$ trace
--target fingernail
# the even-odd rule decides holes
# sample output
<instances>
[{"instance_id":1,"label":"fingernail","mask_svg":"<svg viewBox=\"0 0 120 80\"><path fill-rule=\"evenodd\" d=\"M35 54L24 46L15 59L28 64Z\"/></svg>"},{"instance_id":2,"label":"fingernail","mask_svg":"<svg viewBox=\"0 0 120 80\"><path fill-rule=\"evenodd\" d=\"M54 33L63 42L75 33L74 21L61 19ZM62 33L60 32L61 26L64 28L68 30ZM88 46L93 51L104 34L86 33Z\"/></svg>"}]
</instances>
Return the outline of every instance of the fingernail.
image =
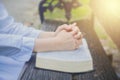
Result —
<instances>
[{"instance_id":1,"label":"fingernail","mask_svg":"<svg viewBox=\"0 0 120 80\"><path fill-rule=\"evenodd\" d=\"M74 35L74 38L77 39L77 37L78 36Z\"/></svg>"},{"instance_id":2,"label":"fingernail","mask_svg":"<svg viewBox=\"0 0 120 80\"><path fill-rule=\"evenodd\" d=\"M80 35L83 33L79 32Z\"/></svg>"},{"instance_id":3,"label":"fingernail","mask_svg":"<svg viewBox=\"0 0 120 80\"><path fill-rule=\"evenodd\" d=\"M71 24L75 26L77 24L75 23Z\"/></svg>"}]
</instances>

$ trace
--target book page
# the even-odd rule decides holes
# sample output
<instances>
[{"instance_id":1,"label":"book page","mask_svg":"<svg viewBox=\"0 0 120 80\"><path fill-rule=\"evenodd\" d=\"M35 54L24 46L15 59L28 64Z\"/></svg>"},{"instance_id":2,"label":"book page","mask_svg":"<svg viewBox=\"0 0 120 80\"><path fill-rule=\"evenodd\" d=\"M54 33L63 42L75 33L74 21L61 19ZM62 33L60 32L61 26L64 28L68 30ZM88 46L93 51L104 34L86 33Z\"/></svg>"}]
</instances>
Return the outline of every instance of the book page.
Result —
<instances>
[{"instance_id":1,"label":"book page","mask_svg":"<svg viewBox=\"0 0 120 80\"><path fill-rule=\"evenodd\" d=\"M85 39L82 40L83 44L81 45L80 45L79 49L70 51L60 51L46 52L42 52L37 54L38 57L40 57L48 59L48 58L51 59L49 58L57 60L70 61L78 61L82 60L80 61L84 60L82 61L86 60L90 60L91 58L91 56L88 48L87 43Z\"/></svg>"}]
</instances>

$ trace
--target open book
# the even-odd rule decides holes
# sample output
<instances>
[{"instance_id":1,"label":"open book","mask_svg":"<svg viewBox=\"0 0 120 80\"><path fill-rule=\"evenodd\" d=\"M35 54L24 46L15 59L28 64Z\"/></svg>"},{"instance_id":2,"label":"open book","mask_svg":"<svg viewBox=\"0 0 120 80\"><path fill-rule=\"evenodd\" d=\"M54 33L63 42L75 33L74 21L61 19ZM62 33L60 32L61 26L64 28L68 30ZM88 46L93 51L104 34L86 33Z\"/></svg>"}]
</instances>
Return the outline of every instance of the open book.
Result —
<instances>
[{"instance_id":1,"label":"open book","mask_svg":"<svg viewBox=\"0 0 120 80\"><path fill-rule=\"evenodd\" d=\"M80 45L79 49L71 51L62 51L46 52L42 52L37 54L36 61L36 67L39 68L47 69L52 70L66 72L72 73L76 73L85 72L93 70L93 63L91 55L89 50L88 47L87 43L85 39L82 40L83 44L81 45Z\"/></svg>"}]
</instances>

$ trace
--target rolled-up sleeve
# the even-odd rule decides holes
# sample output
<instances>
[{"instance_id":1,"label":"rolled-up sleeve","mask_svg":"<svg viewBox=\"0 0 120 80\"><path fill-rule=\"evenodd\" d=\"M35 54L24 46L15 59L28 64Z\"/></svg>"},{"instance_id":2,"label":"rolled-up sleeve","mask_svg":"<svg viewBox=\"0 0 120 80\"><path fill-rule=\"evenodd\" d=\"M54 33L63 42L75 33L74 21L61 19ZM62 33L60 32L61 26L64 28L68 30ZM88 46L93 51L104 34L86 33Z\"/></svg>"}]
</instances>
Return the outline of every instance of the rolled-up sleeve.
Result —
<instances>
[{"instance_id":1,"label":"rolled-up sleeve","mask_svg":"<svg viewBox=\"0 0 120 80\"><path fill-rule=\"evenodd\" d=\"M39 30L37 30L33 28L26 27L22 24L20 23L16 23L13 18L14 17L9 16L3 5L1 4L1 0L0 1L0 80L17 80L18 77L23 67L25 62L29 60L32 54L34 47L35 43L35 39L37 38L41 31Z\"/></svg>"},{"instance_id":2,"label":"rolled-up sleeve","mask_svg":"<svg viewBox=\"0 0 120 80\"><path fill-rule=\"evenodd\" d=\"M0 35L0 55L3 56L11 57L12 58L19 61L24 61L24 62L29 60L32 54L34 46L35 40L35 38L24 37L16 35L1 34Z\"/></svg>"},{"instance_id":3,"label":"rolled-up sleeve","mask_svg":"<svg viewBox=\"0 0 120 80\"><path fill-rule=\"evenodd\" d=\"M19 61L28 61L30 59L34 46L35 39L38 37L41 31L39 30L37 30L31 27L27 27L25 26L21 23L17 23L15 22L13 17L9 16L6 10L2 4L0 2L0 55L10 57Z\"/></svg>"}]
</instances>

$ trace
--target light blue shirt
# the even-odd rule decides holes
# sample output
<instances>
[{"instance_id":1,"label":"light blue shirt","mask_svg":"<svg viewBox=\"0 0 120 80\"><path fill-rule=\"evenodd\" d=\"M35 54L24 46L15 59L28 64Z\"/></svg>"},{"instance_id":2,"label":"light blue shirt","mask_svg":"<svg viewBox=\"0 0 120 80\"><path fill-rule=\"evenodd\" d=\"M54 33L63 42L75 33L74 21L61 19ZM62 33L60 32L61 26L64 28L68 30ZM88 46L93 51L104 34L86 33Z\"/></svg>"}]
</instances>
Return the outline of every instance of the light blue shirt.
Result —
<instances>
[{"instance_id":1,"label":"light blue shirt","mask_svg":"<svg viewBox=\"0 0 120 80\"><path fill-rule=\"evenodd\" d=\"M3 5L0 2L0 80L17 80L18 77L20 73L23 66L24 66L25 62L29 60L32 54L33 49L35 40L35 38L37 38L40 33L40 30L36 30L32 28L25 27L24 25L20 23L16 23L12 17L8 15L8 14Z\"/></svg>"}]
</instances>

